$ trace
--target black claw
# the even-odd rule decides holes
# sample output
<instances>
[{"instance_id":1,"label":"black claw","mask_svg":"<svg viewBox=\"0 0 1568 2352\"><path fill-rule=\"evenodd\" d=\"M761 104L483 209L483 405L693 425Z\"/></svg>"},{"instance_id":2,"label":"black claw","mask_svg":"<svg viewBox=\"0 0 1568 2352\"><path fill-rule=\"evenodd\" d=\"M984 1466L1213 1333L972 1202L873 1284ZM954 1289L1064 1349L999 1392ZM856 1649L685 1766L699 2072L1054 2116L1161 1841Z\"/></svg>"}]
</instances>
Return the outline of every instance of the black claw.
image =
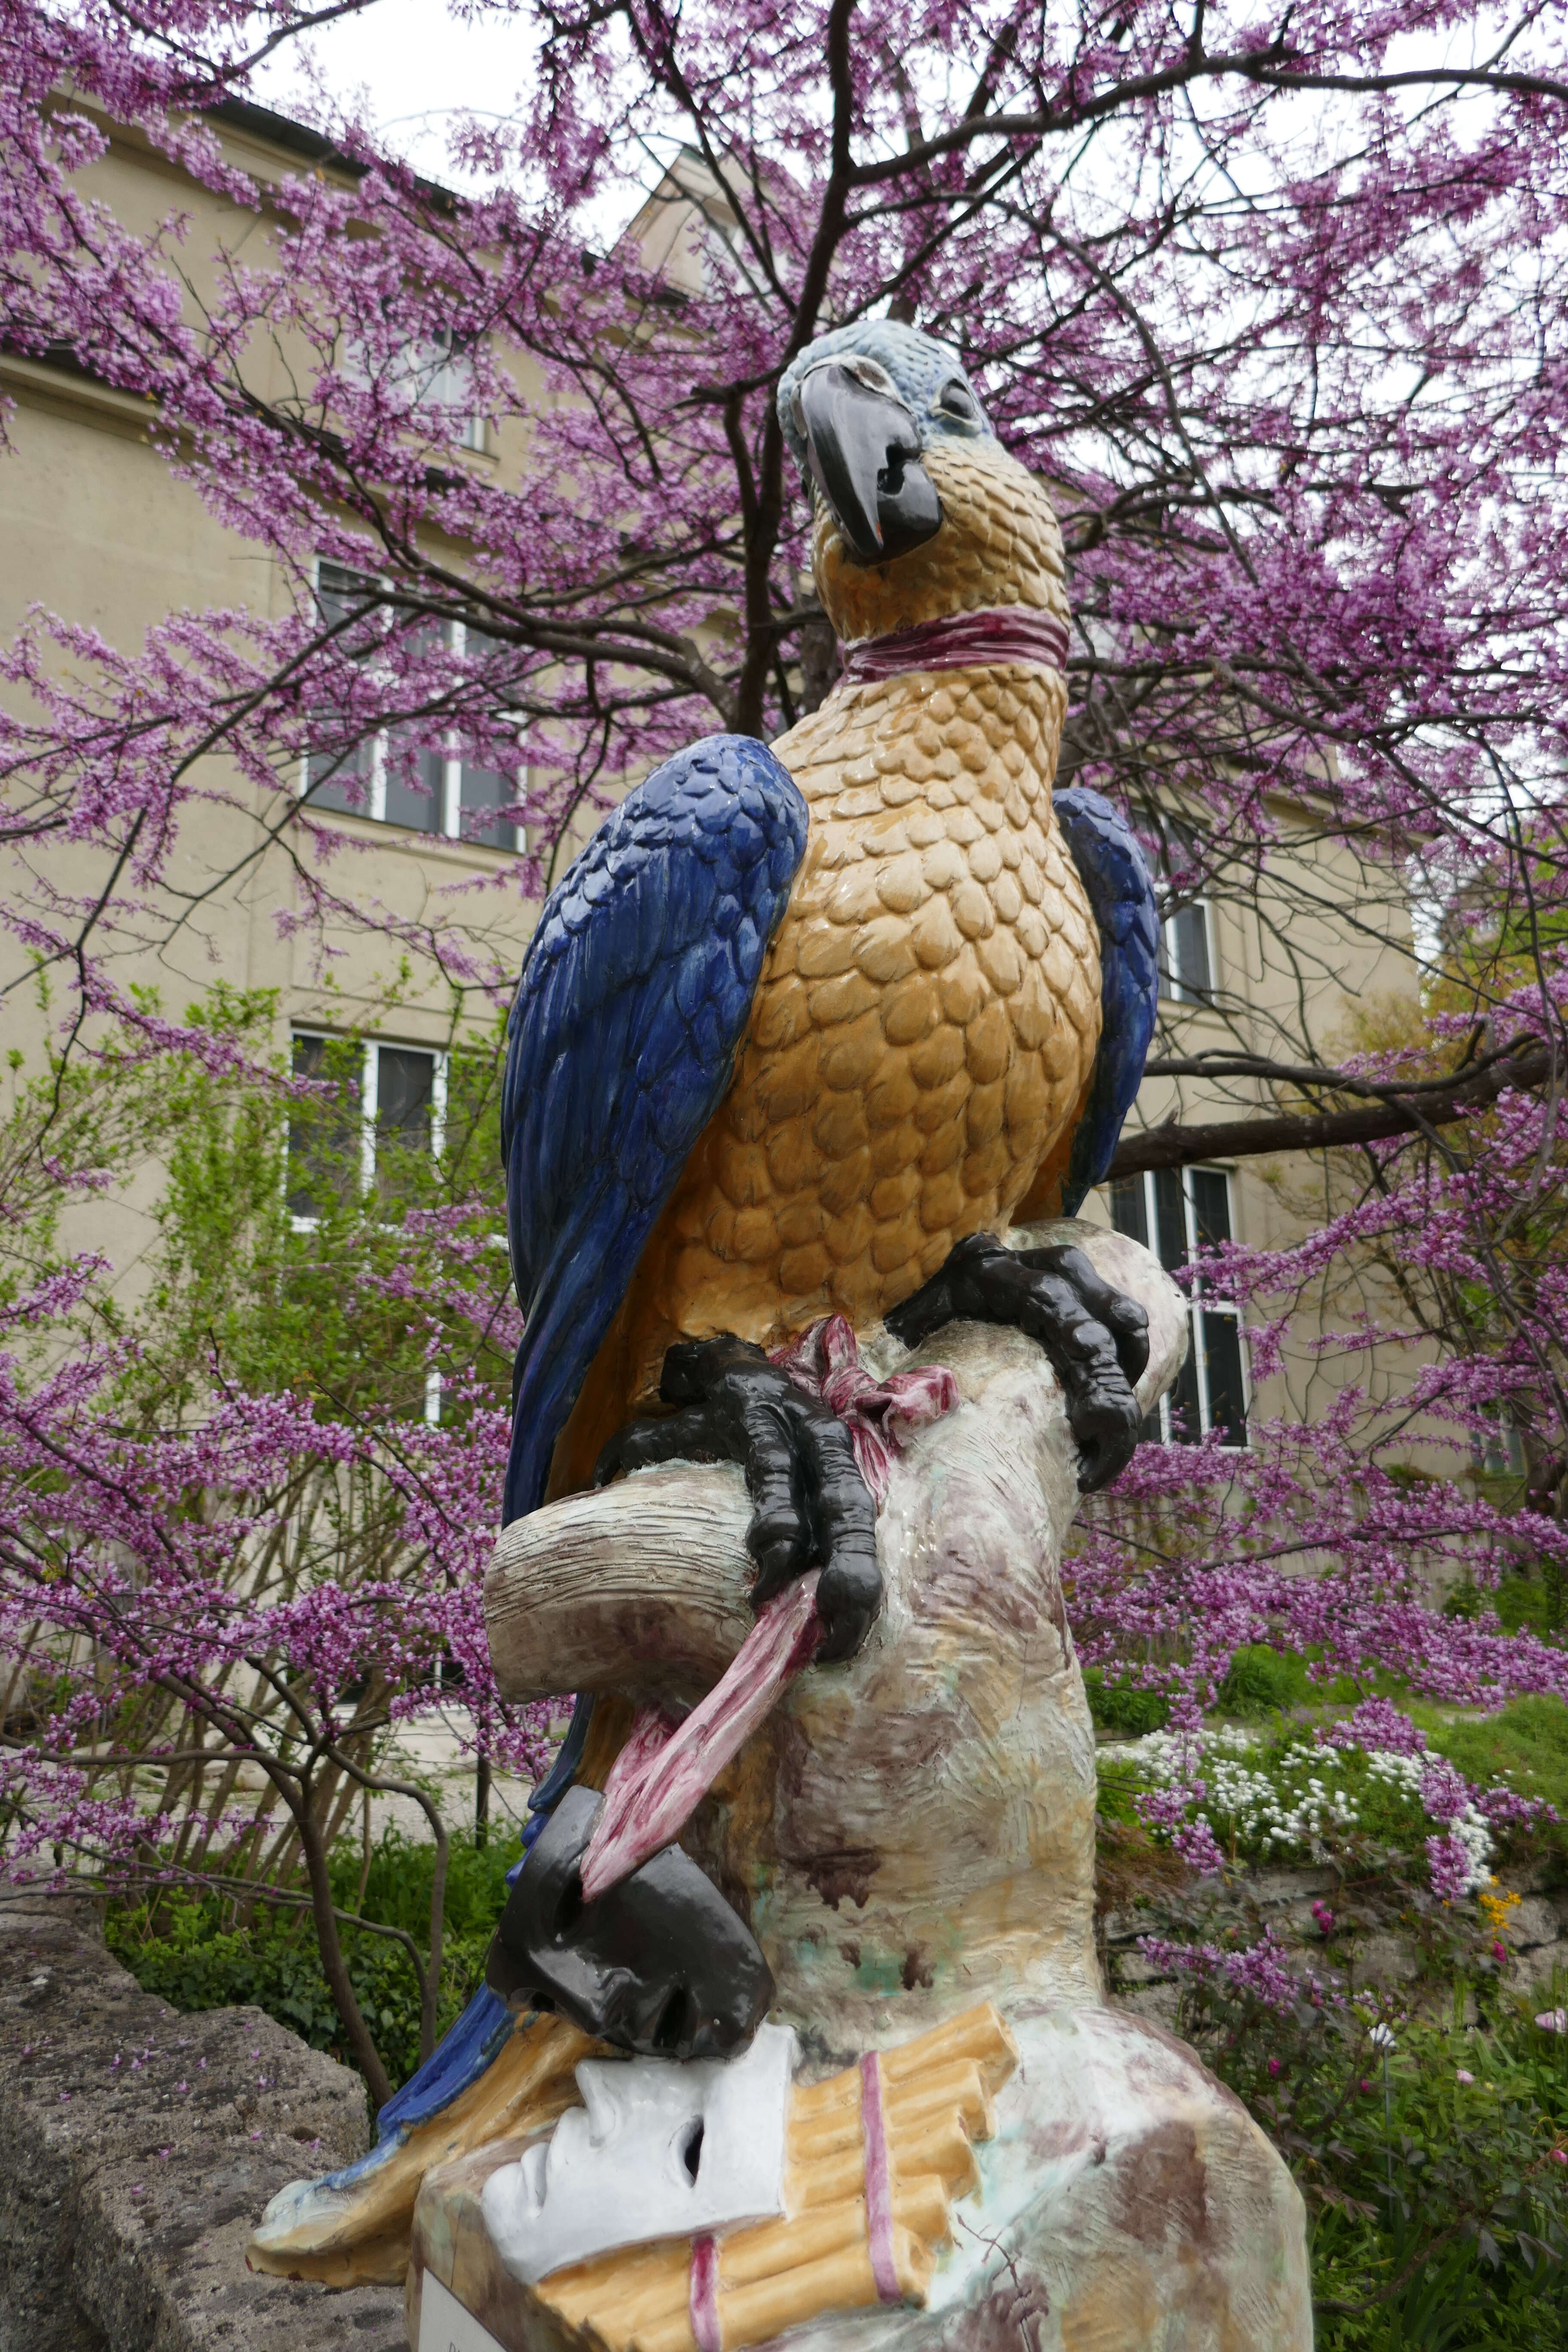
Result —
<instances>
[{"instance_id":1,"label":"black claw","mask_svg":"<svg viewBox=\"0 0 1568 2352\"><path fill-rule=\"evenodd\" d=\"M574 1786L561 1797L513 1885L487 1960L486 1984L510 2002L558 2011L595 2038L636 2053L681 2059L728 2056L749 2041L773 1998L773 1979L753 1936L696 1864L675 1844L666 1848L590 1904L582 1900L581 1861L604 1800L594 1790Z\"/></svg>"},{"instance_id":2,"label":"black claw","mask_svg":"<svg viewBox=\"0 0 1568 2352\"><path fill-rule=\"evenodd\" d=\"M1133 1391L1149 1358L1148 1319L1143 1308L1105 1282L1084 1254L1070 1244L1010 1252L993 1235L981 1233L958 1243L937 1275L886 1317L888 1327L901 1342L911 1347L951 1321L975 1320L1020 1328L1041 1346L1063 1383L1068 1421L1079 1450L1080 1490L1096 1492L1121 1474L1136 1448L1142 1418Z\"/></svg>"},{"instance_id":3,"label":"black claw","mask_svg":"<svg viewBox=\"0 0 1568 2352\"><path fill-rule=\"evenodd\" d=\"M679 1412L665 1418L629 1423L606 1444L595 1467L594 1485L597 1489L608 1485L616 1475L672 1459L705 1458L700 1450L703 1432L700 1414Z\"/></svg>"},{"instance_id":4,"label":"black claw","mask_svg":"<svg viewBox=\"0 0 1568 2352\"><path fill-rule=\"evenodd\" d=\"M858 1651L881 1608L882 1582L876 1558L874 1534L868 1550L845 1547L837 1551L823 1572L817 1588L816 1607L826 1631L817 1654L824 1663L851 1657Z\"/></svg>"},{"instance_id":5,"label":"black claw","mask_svg":"<svg viewBox=\"0 0 1568 2352\"><path fill-rule=\"evenodd\" d=\"M746 1542L759 1571L751 1597L758 1609L795 1577L821 1566L816 1608L825 1630L817 1656L824 1662L850 1657L860 1647L881 1606L881 1581L876 1556L876 1505L857 1467L847 1429L826 1405L802 1393L757 1346L727 1334L708 1340L677 1342L667 1352L660 1382L660 1400L679 1408L668 1419L631 1423L607 1444L595 1469L595 1485L604 1485L619 1471L674 1458L732 1461L742 1466L753 1508Z\"/></svg>"},{"instance_id":6,"label":"black claw","mask_svg":"<svg viewBox=\"0 0 1568 2352\"><path fill-rule=\"evenodd\" d=\"M1111 1335L1119 1361L1129 1384L1134 1387L1147 1367L1150 1350L1148 1313L1141 1305L1106 1282L1082 1251L1070 1245L1052 1245L1016 1254L1030 1269L1059 1275L1070 1281L1084 1307Z\"/></svg>"}]
</instances>

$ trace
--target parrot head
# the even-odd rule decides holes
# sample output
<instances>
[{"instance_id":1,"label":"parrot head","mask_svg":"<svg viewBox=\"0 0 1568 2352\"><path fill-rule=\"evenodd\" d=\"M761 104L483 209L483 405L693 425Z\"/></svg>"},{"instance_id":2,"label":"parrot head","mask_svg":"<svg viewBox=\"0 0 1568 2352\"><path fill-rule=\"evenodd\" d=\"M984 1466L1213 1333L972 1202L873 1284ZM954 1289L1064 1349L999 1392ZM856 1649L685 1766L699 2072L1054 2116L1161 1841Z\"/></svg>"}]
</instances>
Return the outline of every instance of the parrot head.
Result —
<instances>
[{"instance_id":1,"label":"parrot head","mask_svg":"<svg viewBox=\"0 0 1568 2352\"><path fill-rule=\"evenodd\" d=\"M849 644L958 613L1019 604L1067 614L1062 547L1057 520L1044 488L1000 444L955 349L903 323L878 319L824 334L800 352L780 379L778 406L784 437L802 471L814 513L814 568L819 596L840 637Z\"/></svg>"}]
</instances>

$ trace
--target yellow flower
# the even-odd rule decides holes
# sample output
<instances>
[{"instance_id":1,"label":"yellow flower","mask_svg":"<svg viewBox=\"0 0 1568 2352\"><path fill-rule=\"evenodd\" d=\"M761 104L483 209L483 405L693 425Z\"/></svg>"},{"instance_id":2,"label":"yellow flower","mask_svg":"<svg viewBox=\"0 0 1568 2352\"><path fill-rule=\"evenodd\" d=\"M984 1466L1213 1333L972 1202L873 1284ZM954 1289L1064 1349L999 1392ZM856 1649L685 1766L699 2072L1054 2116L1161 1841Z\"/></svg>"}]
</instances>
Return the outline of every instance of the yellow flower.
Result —
<instances>
[{"instance_id":1,"label":"yellow flower","mask_svg":"<svg viewBox=\"0 0 1568 2352\"><path fill-rule=\"evenodd\" d=\"M1499 1937L1505 1937L1510 1914L1520 1903L1521 1897L1515 1893L1500 1894L1481 1891L1476 1900L1493 1935Z\"/></svg>"}]
</instances>

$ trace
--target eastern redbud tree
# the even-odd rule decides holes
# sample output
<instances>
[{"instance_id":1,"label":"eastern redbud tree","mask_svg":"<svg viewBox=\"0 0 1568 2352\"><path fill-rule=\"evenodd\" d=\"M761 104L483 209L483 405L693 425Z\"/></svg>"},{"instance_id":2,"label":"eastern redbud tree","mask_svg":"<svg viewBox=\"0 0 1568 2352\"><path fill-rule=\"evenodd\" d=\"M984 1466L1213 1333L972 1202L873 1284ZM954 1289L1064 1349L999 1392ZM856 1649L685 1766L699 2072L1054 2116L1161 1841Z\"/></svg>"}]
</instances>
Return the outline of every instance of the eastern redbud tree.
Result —
<instances>
[{"instance_id":1,"label":"eastern redbud tree","mask_svg":"<svg viewBox=\"0 0 1568 2352\"><path fill-rule=\"evenodd\" d=\"M1563 1559L1568 1310L1556 1201L1563 1159L1565 672L1568 107L1563 0L1482 10L1450 0L1011 2L702 0L518 6L521 95L455 129L451 192L419 178L351 116L320 115L323 162L261 188L225 152L223 111L269 59L343 6L0 0L0 288L5 348L136 394L169 466L293 591L283 608L170 613L131 646L38 610L0 657L9 982L56 988L59 1072L102 1054L191 1055L221 1080L242 1047L135 994L127 961L189 919L174 849L197 799L227 811L236 871L277 844L292 864L295 927L366 927L442 970L470 1007L507 989L454 899L416 922L356 898L353 862L298 780L387 734L409 763L460 734L477 760L531 779L515 807L531 846L502 887L537 895L566 820L714 726L773 735L821 698L836 670L772 397L781 369L824 326L885 312L957 344L1009 446L1051 483L1067 538L1075 618L1063 770L1131 812L1173 895L1245 908L1268 988L1209 986L1205 1050L1171 1028L1153 1067L1234 1098L1235 1115L1128 1136L1122 1171L1264 1151L1314 1151L1302 1244L1273 1257L1231 1250L1212 1276L1253 1313L1255 1364L1266 1370L1310 1296L1335 1363L1325 1407L1253 1432L1252 1452L1147 1447L1089 1531L1077 1574L1086 1649L1204 1702L1236 1643L1268 1633L1363 1675L1387 1666L1452 1699L1563 1685L1556 1647L1425 1604L1437 1568L1483 1592L1510 1566ZM132 1513L140 1560L235 1412L288 1456L290 1431L215 1376L177 1434L124 1432L72 1357L6 1377L4 1550L15 1638L44 1611L35 1568L40 1493L82 1562L79 1642L150 1641L139 1581L116 1591ZM127 228L90 192L110 121L131 124L244 228L197 269L179 204L151 234ZM1337 937L1387 950L1410 976L1405 1013L1325 1033ZM1505 1510L1462 1474L1503 1416L1526 1446L1530 1507ZM463 408L527 446L523 482L508 488L454 447L454 370ZM211 1680L227 1621L174 1610L157 1637L186 1691ZM77 1274L52 1265L10 1313L69 1318ZM1415 1426L1453 1437L1454 1477L1408 1475ZM1376 1350L1418 1343L1416 1382L1380 1387ZM85 1734L30 1734L32 1786ZM311 589L321 559L360 583L327 604ZM605 235L652 178L644 235ZM461 1498L475 1529L494 1516L490 1474ZM50 1147L13 1154L25 1189Z\"/></svg>"},{"instance_id":2,"label":"eastern redbud tree","mask_svg":"<svg viewBox=\"0 0 1568 2352\"><path fill-rule=\"evenodd\" d=\"M342 1927L390 1938L414 1971L425 2054L435 2045L441 1993L447 1825L432 1788L393 1753L402 1733L437 1711L477 1759L531 1778L545 1759L549 1709L500 1706L489 1673L479 1595L510 1433L509 1377L518 1326L505 1252L497 1248L496 1056L489 1040L451 1058L446 1150L381 1138L373 1190L362 1187L360 1123L344 1113L354 1043L309 1095L264 1085L275 1004L219 991L191 1013L189 1025L246 1057L236 1076L174 1045L149 1066L133 1041L23 1087L5 1135L17 1160L44 1140L57 1184L14 1213L0 1261L0 1667L6 1738L0 1767L7 1874L14 1881L82 1874L113 1889L194 1888L244 1919L258 1906L308 1912L347 2045L379 2100L393 2088L348 1967ZM340 1838L369 1845L369 1803L391 1797L418 1810L437 1849L427 1934L367 1923L328 1869ZM53 1197L74 1174L123 1183L155 1153L164 1171L136 1295L118 1293L112 1263L59 1252Z\"/></svg>"}]
</instances>

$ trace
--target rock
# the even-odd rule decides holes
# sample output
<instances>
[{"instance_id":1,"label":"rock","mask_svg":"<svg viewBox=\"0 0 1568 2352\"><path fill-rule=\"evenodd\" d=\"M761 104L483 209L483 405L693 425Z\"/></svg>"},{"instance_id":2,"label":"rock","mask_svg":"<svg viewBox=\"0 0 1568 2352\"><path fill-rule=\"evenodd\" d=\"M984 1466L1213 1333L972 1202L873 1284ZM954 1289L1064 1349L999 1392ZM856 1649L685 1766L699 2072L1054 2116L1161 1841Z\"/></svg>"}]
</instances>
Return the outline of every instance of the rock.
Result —
<instances>
[{"instance_id":1,"label":"rock","mask_svg":"<svg viewBox=\"0 0 1568 2352\"><path fill-rule=\"evenodd\" d=\"M1118 1996L1114 2006L1172 2034L1178 2031L1181 2005L1181 1988L1173 1979L1154 1979Z\"/></svg>"},{"instance_id":2,"label":"rock","mask_svg":"<svg viewBox=\"0 0 1568 2352\"><path fill-rule=\"evenodd\" d=\"M1121 1986L1129 1991L1150 1984L1170 1981L1170 1970L1157 1967L1134 1949L1120 1958L1117 1973Z\"/></svg>"},{"instance_id":3,"label":"rock","mask_svg":"<svg viewBox=\"0 0 1568 2352\"><path fill-rule=\"evenodd\" d=\"M1139 1937L1154 1931L1153 1916L1145 1908L1141 1906L1133 1909L1110 1912L1104 1915L1102 1926L1105 1943L1112 1949L1133 1944Z\"/></svg>"},{"instance_id":4,"label":"rock","mask_svg":"<svg viewBox=\"0 0 1568 2352\"><path fill-rule=\"evenodd\" d=\"M1408 1944L1395 1934L1381 1931L1367 1937L1356 1950L1356 1976L1362 1983L1378 1986L1403 1984L1414 1981L1419 1973L1419 1961Z\"/></svg>"},{"instance_id":5,"label":"rock","mask_svg":"<svg viewBox=\"0 0 1568 2352\"><path fill-rule=\"evenodd\" d=\"M1542 1895L1527 1895L1510 1911L1505 1930L1506 1939L1516 1951L1524 1951L1556 1942L1563 1932L1563 1927L1555 1906Z\"/></svg>"},{"instance_id":6,"label":"rock","mask_svg":"<svg viewBox=\"0 0 1568 2352\"><path fill-rule=\"evenodd\" d=\"M1537 1946L1515 1957L1510 1970L1510 1981L1519 1990L1543 2002L1549 1998L1555 2006L1568 1989L1568 1938Z\"/></svg>"},{"instance_id":7,"label":"rock","mask_svg":"<svg viewBox=\"0 0 1568 2352\"><path fill-rule=\"evenodd\" d=\"M1247 1876L1245 1885L1247 1894L1263 1913L1309 1904L1310 1899L1337 1892L1342 1884L1340 1872L1330 1866L1305 1866L1291 1870L1264 1869Z\"/></svg>"},{"instance_id":8,"label":"rock","mask_svg":"<svg viewBox=\"0 0 1568 2352\"><path fill-rule=\"evenodd\" d=\"M244 2269L244 2246L253 2217L275 2189L305 2168L344 2162L364 2145L368 2121L362 2081L255 2008L179 2014L146 1992L108 1954L92 1905L66 1897L37 1897L0 1909L0 2352L405 2352L401 2297L384 2288L327 2298L316 2288L253 2277Z\"/></svg>"}]
</instances>

